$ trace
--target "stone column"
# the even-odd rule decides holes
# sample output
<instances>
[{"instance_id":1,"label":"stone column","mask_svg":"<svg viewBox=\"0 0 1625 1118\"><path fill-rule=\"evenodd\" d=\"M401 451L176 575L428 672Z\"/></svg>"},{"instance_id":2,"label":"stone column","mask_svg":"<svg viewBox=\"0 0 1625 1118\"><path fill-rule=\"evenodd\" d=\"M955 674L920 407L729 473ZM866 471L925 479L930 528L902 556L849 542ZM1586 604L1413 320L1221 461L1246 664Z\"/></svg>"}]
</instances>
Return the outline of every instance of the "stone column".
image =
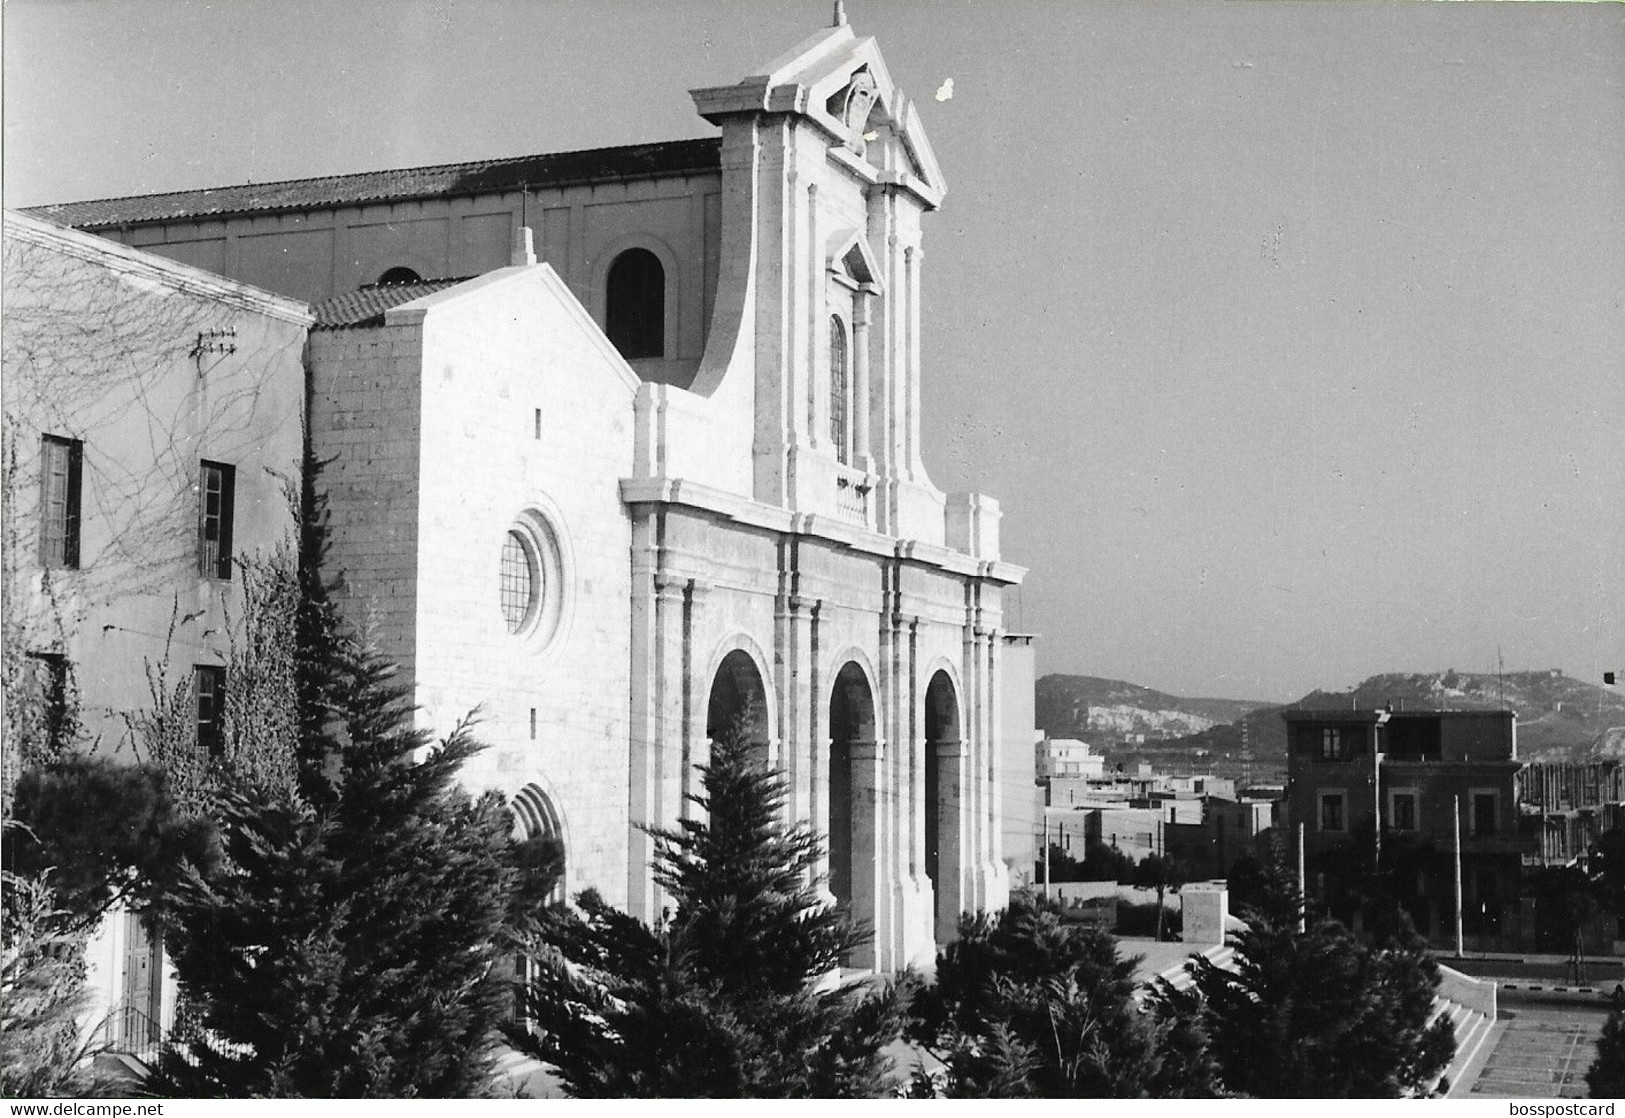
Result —
<instances>
[{"instance_id":1,"label":"stone column","mask_svg":"<svg viewBox=\"0 0 1625 1118\"><path fill-rule=\"evenodd\" d=\"M698 810L688 799L700 791L698 767L709 763L710 741L707 731L707 701L712 680L696 678L700 669L694 662L694 635L702 608L711 586L705 579L682 579L681 676L680 686L681 734L681 760L676 782L677 814L679 818L692 818Z\"/></svg>"},{"instance_id":2,"label":"stone column","mask_svg":"<svg viewBox=\"0 0 1625 1118\"><path fill-rule=\"evenodd\" d=\"M655 617L653 679L654 683L653 742L646 761L647 793L641 806L643 816L630 819L635 829L640 824L671 827L679 815L683 774L680 768L687 754L686 657L687 580L663 572L654 575ZM649 916L657 917L665 902L664 893L652 884L645 861L641 869ZM634 880L638 880L639 867L632 867Z\"/></svg>"},{"instance_id":3,"label":"stone column","mask_svg":"<svg viewBox=\"0 0 1625 1118\"><path fill-rule=\"evenodd\" d=\"M853 461L855 466L867 473L873 471L873 461L870 428L871 415L869 330L870 324L870 305L875 289L872 284L865 283L856 291L853 303Z\"/></svg>"},{"instance_id":4,"label":"stone column","mask_svg":"<svg viewBox=\"0 0 1625 1118\"><path fill-rule=\"evenodd\" d=\"M660 706L659 632L664 608L656 586L654 569L659 557L653 518L644 507L634 511L633 534L633 569L631 613L631 723L630 727L626 886L627 912L646 921L654 917L647 867L651 853L650 838L636 825L657 815Z\"/></svg>"},{"instance_id":5,"label":"stone column","mask_svg":"<svg viewBox=\"0 0 1625 1118\"><path fill-rule=\"evenodd\" d=\"M1007 790L1000 783L1000 760L1002 729L1002 709L1000 671L1002 636L998 629L989 629L985 650L987 727L980 774L985 790L981 849L988 880L981 901L984 910L991 911L1007 907L1010 893L1009 872L1002 858L1003 802Z\"/></svg>"},{"instance_id":6,"label":"stone column","mask_svg":"<svg viewBox=\"0 0 1625 1118\"><path fill-rule=\"evenodd\" d=\"M830 870L828 837L830 832L829 775L828 769L829 747L827 720L828 707L819 700L824 687L818 661L821 655L821 624L822 602L816 599L804 599L807 603L808 654L805 699L807 706L807 783L808 811L804 818L809 819L816 833L825 837L825 852L817 869L819 895L832 905L835 899L828 883Z\"/></svg>"},{"instance_id":7,"label":"stone column","mask_svg":"<svg viewBox=\"0 0 1625 1118\"><path fill-rule=\"evenodd\" d=\"M956 939L959 914L969 907L968 884L966 806L963 790L967 767L965 747L963 741L932 741L925 744L936 756L936 786L925 790L936 803L937 845L935 939L939 944Z\"/></svg>"},{"instance_id":8,"label":"stone column","mask_svg":"<svg viewBox=\"0 0 1625 1118\"><path fill-rule=\"evenodd\" d=\"M872 927L873 938L854 952L851 966L879 971L887 966L891 952L885 947L891 931L886 915L887 890L883 872L884 844L883 830L884 742L855 740L848 743L851 773L851 877L852 917Z\"/></svg>"}]
</instances>

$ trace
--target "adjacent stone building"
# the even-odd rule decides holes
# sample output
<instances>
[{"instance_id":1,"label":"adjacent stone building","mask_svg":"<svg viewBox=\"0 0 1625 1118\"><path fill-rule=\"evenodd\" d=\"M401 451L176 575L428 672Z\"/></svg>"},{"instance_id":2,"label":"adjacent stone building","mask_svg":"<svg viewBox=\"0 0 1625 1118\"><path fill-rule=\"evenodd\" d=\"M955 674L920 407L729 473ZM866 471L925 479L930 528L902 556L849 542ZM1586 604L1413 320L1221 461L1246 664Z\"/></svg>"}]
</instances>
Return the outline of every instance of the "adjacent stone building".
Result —
<instances>
[{"instance_id":1,"label":"adjacent stone building","mask_svg":"<svg viewBox=\"0 0 1625 1118\"><path fill-rule=\"evenodd\" d=\"M301 467L304 382L301 356L311 315L302 303L26 215L7 213L4 220L5 582L7 669L38 672L56 702L76 690L84 735L100 753L129 757L129 717L154 705L153 689L193 685L200 748L214 748L221 729L224 678L236 625L243 616L241 555L266 555L291 539L294 523L288 490ZM163 991L161 951L135 917L115 912L89 947L95 1015L117 1006L106 1040L129 1048L148 1043L172 1006Z\"/></svg>"}]
</instances>

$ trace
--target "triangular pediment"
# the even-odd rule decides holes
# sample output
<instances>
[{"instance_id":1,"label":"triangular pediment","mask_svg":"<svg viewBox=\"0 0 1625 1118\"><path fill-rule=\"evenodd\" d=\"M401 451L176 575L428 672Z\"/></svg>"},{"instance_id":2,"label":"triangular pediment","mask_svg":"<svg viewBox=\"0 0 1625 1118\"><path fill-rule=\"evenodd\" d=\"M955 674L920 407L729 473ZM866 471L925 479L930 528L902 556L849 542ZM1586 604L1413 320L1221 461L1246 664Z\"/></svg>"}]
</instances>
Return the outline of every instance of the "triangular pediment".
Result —
<instances>
[{"instance_id":1,"label":"triangular pediment","mask_svg":"<svg viewBox=\"0 0 1625 1118\"><path fill-rule=\"evenodd\" d=\"M873 285L877 290L883 289L881 278L883 271L878 260L863 233L857 229L850 228L836 231L827 242L827 267L831 270L845 275L857 283Z\"/></svg>"},{"instance_id":2,"label":"triangular pediment","mask_svg":"<svg viewBox=\"0 0 1625 1118\"><path fill-rule=\"evenodd\" d=\"M914 105L894 83L874 38L858 38L846 23L823 29L735 85L696 90L691 93L701 114L714 122L739 113L793 112L815 123L835 141L862 157L873 144L892 144L898 149L896 157L886 158L870 152L869 162L918 189L935 206L947 187Z\"/></svg>"}]
</instances>

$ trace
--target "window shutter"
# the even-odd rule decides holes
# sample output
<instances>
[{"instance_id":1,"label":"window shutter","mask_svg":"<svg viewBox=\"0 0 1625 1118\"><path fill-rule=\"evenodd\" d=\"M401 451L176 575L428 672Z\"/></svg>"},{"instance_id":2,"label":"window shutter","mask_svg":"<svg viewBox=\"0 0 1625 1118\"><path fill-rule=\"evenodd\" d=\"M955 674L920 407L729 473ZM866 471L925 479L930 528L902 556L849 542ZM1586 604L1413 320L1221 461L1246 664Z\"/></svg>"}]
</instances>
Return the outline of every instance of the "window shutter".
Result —
<instances>
[{"instance_id":1,"label":"window shutter","mask_svg":"<svg viewBox=\"0 0 1625 1118\"><path fill-rule=\"evenodd\" d=\"M82 443L76 440L69 443L67 450L68 468L66 502L64 521L64 566L77 569L80 564L80 544L82 465Z\"/></svg>"},{"instance_id":2,"label":"window shutter","mask_svg":"<svg viewBox=\"0 0 1625 1118\"><path fill-rule=\"evenodd\" d=\"M232 573L235 473L234 466L220 466L221 479L219 542L216 577L230 580Z\"/></svg>"}]
</instances>

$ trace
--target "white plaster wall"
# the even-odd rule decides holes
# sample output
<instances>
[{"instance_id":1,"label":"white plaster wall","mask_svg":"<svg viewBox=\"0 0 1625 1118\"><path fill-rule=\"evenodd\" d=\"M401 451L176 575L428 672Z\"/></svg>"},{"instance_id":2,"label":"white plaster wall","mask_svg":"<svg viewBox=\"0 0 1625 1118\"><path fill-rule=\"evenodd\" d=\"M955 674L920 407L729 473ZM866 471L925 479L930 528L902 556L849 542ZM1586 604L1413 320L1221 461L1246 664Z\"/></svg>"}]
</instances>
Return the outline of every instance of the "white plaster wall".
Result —
<instances>
[{"instance_id":1,"label":"white plaster wall","mask_svg":"<svg viewBox=\"0 0 1625 1118\"><path fill-rule=\"evenodd\" d=\"M569 892L595 885L611 903L624 904L626 859L631 525L619 499L618 480L632 471L634 375L610 348L550 267L508 269L417 303L423 307L423 413L415 616L418 696L425 720L442 734L469 711L479 710L478 736L491 747L465 770L465 783L513 794L534 781L552 799L566 826ZM498 603L499 553L510 525L527 509L541 510L557 530L564 556L563 613L557 635L545 648L508 634ZM530 738L530 709L537 710L536 740Z\"/></svg>"},{"instance_id":2,"label":"white plaster wall","mask_svg":"<svg viewBox=\"0 0 1625 1118\"><path fill-rule=\"evenodd\" d=\"M290 538L295 524L283 485L299 471L304 394L301 355L308 319L302 306L91 237L7 215L4 244L6 322L3 343L7 450L17 462L5 499L7 570L20 594L11 604L30 650L63 652L73 666L86 731L96 751L130 759L126 717L152 705L147 669L166 666L168 687L189 680L194 663L222 664L228 654L230 620L241 616L239 569L226 581L198 574L198 461L205 458L236 466L233 553L263 556ZM44 433L83 440L80 567L44 572L39 563L40 436ZM125 919L121 910L104 919L86 946L92 1000L83 1022L93 1028L123 996ZM193 354L203 331L225 331L216 342L235 351ZM166 1013L173 1000L173 982L165 992Z\"/></svg>"},{"instance_id":3,"label":"white plaster wall","mask_svg":"<svg viewBox=\"0 0 1625 1118\"><path fill-rule=\"evenodd\" d=\"M282 480L296 476L299 465L304 324L256 313L251 306L185 286L201 274L157 260L127 268L128 249L91 260L60 246L102 241L79 234L15 235L8 218L6 245L5 404L8 440L17 464L7 499L21 609L32 649L64 651L75 667L86 730L108 751L119 752L126 736L125 715L151 704L145 666L163 661L171 621L179 622L168 645L172 683L189 677L193 662L221 664L228 646L227 611L238 612L239 572L228 581L198 574L196 488L201 458L236 465L233 551L260 554L285 539L293 526ZM47 592L39 563L40 438L43 433L83 440L80 569L52 569ZM190 356L200 331L227 330L236 352ZM284 302L284 314L297 315L301 308Z\"/></svg>"}]
</instances>

